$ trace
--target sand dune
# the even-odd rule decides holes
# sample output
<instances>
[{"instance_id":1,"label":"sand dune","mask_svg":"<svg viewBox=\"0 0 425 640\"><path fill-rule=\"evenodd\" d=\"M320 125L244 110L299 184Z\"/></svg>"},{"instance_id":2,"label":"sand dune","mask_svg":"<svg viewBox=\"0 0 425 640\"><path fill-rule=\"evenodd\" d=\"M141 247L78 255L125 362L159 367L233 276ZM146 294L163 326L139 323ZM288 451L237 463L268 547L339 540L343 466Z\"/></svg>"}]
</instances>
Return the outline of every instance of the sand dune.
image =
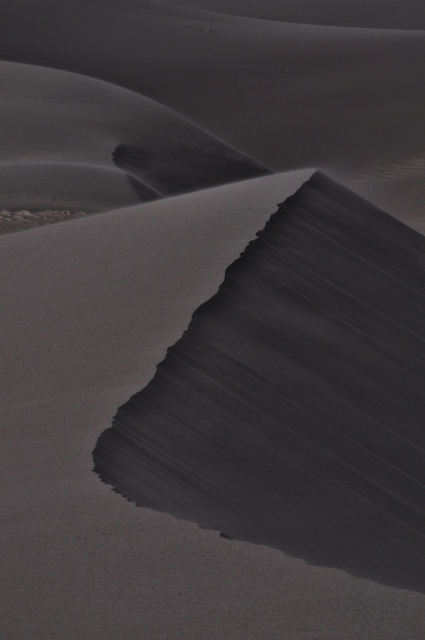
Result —
<instances>
[{"instance_id":1,"label":"sand dune","mask_svg":"<svg viewBox=\"0 0 425 640\"><path fill-rule=\"evenodd\" d=\"M12 640L23 638L166 638L215 640L219 637L249 638L317 636L340 640L385 636L386 640L418 639L425 622L424 596L354 579L339 571L315 568L270 549L222 539L216 534L149 510L137 509L111 491L93 474L91 453L100 433L109 425L116 408L150 381L168 346L178 340L196 308L217 291L227 265L234 260L283 199L311 175L311 171L292 176L273 176L218 188L0 238L0 270L8 276L0 280L1 352L2 493L1 554L2 574L8 578L2 596L1 635Z\"/></svg>"},{"instance_id":2,"label":"sand dune","mask_svg":"<svg viewBox=\"0 0 425 640\"><path fill-rule=\"evenodd\" d=\"M13 209L83 209L88 212L110 209L152 199L152 185L164 195L267 174L267 170L174 112L143 96L108 83L72 73L28 65L0 62L0 76L3 92L0 108L0 131L2 142L0 150L0 186L2 194L2 207ZM131 144L146 161L134 171L130 161L113 162L114 150ZM128 182L128 172L145 181L144 193L141 185ZM118 170L117 163L127 172Z\"/></svg>"},{"instance_id":3,"label":"sand dune","mask_svg":"<svg viewBox=\"0 0 425 640\"><path fill-rule=\"evenodd\" d=\"M226 268L265 222L278 201L291 193L310 175L312 171L291 175L274 176L222 187L0 238L0 270L8 276L0 281L1 310L2 502L2 575L7 575L7 590L3 593L2 629L3 637L96 638L160 637L165 623L164 637L211 637L229 634L247 606L245 589L232 602L228 616L216 621L214 595L225 578L218 573L210 582L204 574L206 554L214 565L223 548L216 546L215 537L178 522L143 514L108 490L92 472L91 452L101 431L108 425L116 407L150 380L168 345L176 341L186 327L195 308L217 290ZM299 595L311 579L311 572L282 558L279 571L294 573ZM258 568L259 581L248 601L254 603L270 576L268 568L277 558L264 553ZM232 587L237 592L238 578L258 554L250 548L234 559ZM193 596L203 592L195 620L191 616ZM163 619L153 612L154 600L161 610L170 611ZM166 545L180 538L182 546L178 553ZM401 606L416 608L421 602L414 599ZM270 625L282 607L278 599ZM338 578L348 591L357 587ZM378 588L373 597L387 597ZM396 601L406 603L402 593ZM309 610L314 625L314 609Z\"/></svg>"},{"instance_id":4,"label":"sand dune","mask_svg":"<svg viewBox=\"0 0 425 640\"><path fill-rule=\"evenodd\" d=\"M2 36L0 40L0 57L11 61L64 69L102 79L140 93L173 109L261 164L277 172L315 165L348 186L353 173L362 172L372 164L401 163L411 158L423 158L425 127L423 116L425 60L425 34L421 32L312 26L251 19L208 12L156 2L93 2L38 0L4 0L2 7ZM395 197L384 203L382 189L372 190L376 182L369 173L367 183L360 184L358 190L376 204L407 221L419 217L424 196L424 172L413 181L416 197L403 204L403 194L413 186L403 177L393 188ZM132 116L119 108L113 111L121 132ZM112 148L123 142L137 145L136 141L120 139Z\"/></svg>"},{"instance_id":5,"label":"sand dune","mask_svg":"<svg viewBox=\"0 0 425 640\"><path fill-rule=\"evenodd\" d=\"M141 198L145 200L176 195L214 186L269 174L269 170L211 137L192 134L191 139L185 139L175 134L165 140L155 139L155 143L148 148L122 144L113 151L113 160L116 165L127 172L136 191L142 190Z\"/></svg>"},{"instance_id":6,"label":"sand dune","mask_svg":"<svg viewBox=\"0 0 425 640\"><path fill-rule=\"evenodd\" d=\"M276 203L297 188L311 173L289 176L275 176L224 187L0 238L1 271L9 276L1 280L2 400L2 467L3 479L2 574L8 576L2 623L4 637L95 638L168 638L267 637L282 628L294 638L306 633L353 640L360 629L371 636L382 627L382 611L386 612L385 630L387 639L414 638L425 622L422 597L348 578L339 572L310 568L277 552L238 543L231 548L214 534L164 516L132 507L102 484L92 471L91 452L101 431L108 425L116 407L150 380L167 347L179 338L196 307L216 291L226 267L267 220ZM299 627L299 611L303 612L303 627Z\"/></svg>"},{"instance_id":7,"label":"sand dune","mask_svg":"<svg viewBox=\"0 0 425 640\"><path fill-rule=\"evenodd\" d=\"M168 4L189 7L203 10L253 18L268 20L321 25L335 25L347 27L398 29L425 29L425 9L422 3L415 0L358 0L354 1L340 0L253 0L246 2L246 0L165 0Z\"/></svg>"},{"instance_id":8,"label":"sand dune","mask_svg":"<svg viewBox=\"0 0 425 640\"><path fill-rule=\"evenodd\" d=\"M425 238L319 174L315 174L269 221L262 233L229 268L218 293L196 311L186 333L168 352L151 383L119 409L110 428L101 435L94 451L95 469L103 480L141 506L155 508L224 532L229 537L273 546L317 564L341 568L355 575L425 593L425 478L423 464L425 433L423 425L425 386L424 316Z\"/></svg>"},{"instance_id":9,"label":"sand dune","mask_svg":"<svg viewBox=\"0 0 425 640\"><path fill-rule=\"evenodd\" d=\"M425 232L425 128L424 113L425 31L422 3L414 1L293 1L186 0L163 2L148 0L3 0L0 9L0 231L25 231L0 237L0 286L2 517L1 529L3 592L0 620L0 636L9 640L38 639L266 640L286 638L422 640L425 621L423 595L385 587L334 569L313 567L270 548L219 538L219 534L147 509L138 509L111 491L93 474L91 452L118 407L148 383L169 346L179 340L196 308L216 292L226 270L283 199L311 175L311 171L250 179L268 173L316 167L420 231ZM237 180L241 182L211 189L205 187ZM189 195L169 197L189 189L198 191ZM55 224L76 214L82 219Z\"/></svg>"}]
</instances>

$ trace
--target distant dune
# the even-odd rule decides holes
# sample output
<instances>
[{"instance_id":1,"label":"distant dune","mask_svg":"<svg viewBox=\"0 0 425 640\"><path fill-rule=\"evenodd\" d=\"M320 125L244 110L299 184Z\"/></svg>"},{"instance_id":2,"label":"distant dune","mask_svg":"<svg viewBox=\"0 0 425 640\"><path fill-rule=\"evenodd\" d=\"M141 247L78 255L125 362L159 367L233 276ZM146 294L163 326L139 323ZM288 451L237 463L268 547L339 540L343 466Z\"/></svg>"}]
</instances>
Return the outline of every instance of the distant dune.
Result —
<instances>
[{"instance_id":1,"label":"distant dune","mask_svg":"<svg viewBox=\"0 0 425 640\"><path fill-rule=\"evenodd\" d=\"M101 435L93 454L97 474L137 505L162 510L222 532L228 537L269 545L317 564L340 568L361 577L425 593L425 479L423 456L425 449L425 375L424 322L425 238L317 172L295 195L286 200L238 260L230 266L218 293L196 311L186 333L168 352L149 385L118 409L111 428Z\"/></svg>"},{"instance_id":2,"label":"distant dune","mask_svg":"<svg viewBox=\"0 0 425 640\"><path fill-rule=\"evenodd\" d=\"M104 97L87 78L65 83L63 93L53 97L43 113L52 115L51 128L45 129L47 140L55 133L61 144L67 130L73 141L73 154L83 158L91 147L99 149L99 137L109 143L111 153L120 143L140 147L141 138L149 131L143 121L143 97L139 97L140 113L137 117L137 96L120 93L119 86L161 103L261 165L278 172L314 166L410 224L416 224L422 215L425 192L424 170L413 177L401 176L382 185L369 170L371 165L402 164L413 158L422 158L425 145L425 121L423 117L425 97L425 32L415 31L315 26L242 17L151 1L118 0L3 0L1 12L0 59L70 71L116 85L107 90L108 111ZM10 133L16 127L21 144L31 145L32 134L22 131L22 121L36 122L38 107L33 101L41 70L27 70L26 82L20 91L19 128L10 111L2 120ZM295 11L306 11L305 22L313 11L326 17L336 12L361 15L358 1L293 3L253 2L258 11L292 6ZM401 12L421 29L422 2L361 3L362 12L397 21ZM135 192L128 184L121 184L127 198L110 204L112 208L134 203ZM367 178L355 185L349 183L355 173ZM53 83L53 71L45 69L46 79ZM80 125L72 125L72 113Z\"/></svg>"},{"instance_id":3,"label":"distant dune","mask_svg":"<svg viewBox=\"0 0 425 640\"><path fill-rule=\"evenodd\" d=\"M422 2L415 0L357 0L353 1L335 0L263 0L259 1L255 0L165 0L168 4L188 7L227 14L268 20L321 25L331 25L347 27L391 29L425 29L425 8Z\"/></svg>"},{"instance_id":4,"label":"distant dune","mask_svg":"<svg viewBox=\"0 0 425 640\"><path fill-rule=\"evenodd\" d=\"M169 195L268 174L268 170L169 109L143 96L108 83L72 73L28 65L0 62L0 76L4 94L0 104L0 131L2 142L0 149L0 175L1 207L16 210L84 209L87 213L129 205ZM124 153L126 149L136 149L138 154Z\"/></svg>"}]
</instances>

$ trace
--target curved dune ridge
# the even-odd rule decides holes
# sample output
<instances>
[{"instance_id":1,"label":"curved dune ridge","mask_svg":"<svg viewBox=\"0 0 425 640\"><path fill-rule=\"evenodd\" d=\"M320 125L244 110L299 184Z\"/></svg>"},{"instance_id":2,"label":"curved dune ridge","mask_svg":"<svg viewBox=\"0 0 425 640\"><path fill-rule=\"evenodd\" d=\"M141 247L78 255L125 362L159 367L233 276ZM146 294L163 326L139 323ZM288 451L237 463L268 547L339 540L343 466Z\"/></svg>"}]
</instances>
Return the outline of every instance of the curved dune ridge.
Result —
<instances>
[{"instance_id":1,"label":"curved dune ridge","mask_svg":"<svg viewBox=\"0 0 425 640\"><path fill-rule=\"evenodd\" d=\"M169 4L257 19L321 25L328 25L362 28L407 29L425 29L425 8L422 2L414 0L313 0L163 0Z\"/></svg>"},{"instance_id":2,"label":"curved dune ridge","mask_svg":"<svg viewBox=\"0 0 425 640\"><path fill-rule=\"evenodd\" d=\"M134 188L142 191L141 199L148 200L185 193L218 185L270 174L269 170L231 148L211 138L192 135L192 140L182 140L175 136L164 140L156 139L150 148L121 144L114 150L113 157L115 165L127 172Z\"/></svg>"},{"instance_id":3,"label":"curved dune ridge","mask_svg":"<svg viewBox=\"0 0 425 640\"><path fill-rule=\"evenodd\" d=\"M249 18L204 11L160 2L124 0L89 0L3 0L1 18L0 59L47 68L62 69L101 80L149 98L173 110L264 167L280 172L316 166L349 188L352 174L363 174L370 165L399 164L422 155L425 142L424 100L425 32L416 31L315 26ZM110 155L119 144L140 147L140 137L148 130L143 121L143 106L138 116L115 96L108 111L97 91L85 78L85 84L61 97L58 93L46 106L46 115L56 111L53 122L58 141L63 144L64 132L68 130L82 158L90 147L99 148L98 137L108 141L108 168L112 168ZM391 186L391 198L369 172L367 183L355 185L356 191L393 215L410 221L422 216L425 178L424 171L412 181L405 176ZM15 121L10 110L6 119L9 135L14 131L15 144L31 146L32 132L22 129L22 121L37 123L36 89L28 76L28 88L21 91ZM121 176L120 201L102 203L102 209L134 204L147 191ZM351 2L331 3L324 0L313 4L325 15L340 6L351 12L367 5ZM400 4L392 1L376 14L382 17L398 16ZM70 117L70 103L74 104L77 121L84 112L87 126L75 127ZM62 203L53 208L78 208L78 204ZM40 69L30 71L38 81ZM403 4L403 15L408 15L408 5ZM28 110L18 115L25 104ZM413 21L420 28L420 19ZM172 130L166 134L172 140Z\"/></svg>"},{"instance_id":4,"label":"curved dune ridge","mask_svg":"<svg viewBox=\"0 0 425 640\"><path fill-rule=\"evenodd\" d=\"M0 296L1 440L2 500L0 572L3 577L1 637L12 640L26 638L72 640L83 638L107 640L169 637L173 640L278 639L305 640L305 636L339 640L374 638L418 640L425 625L425 595L386 587L329 568L315 567L265 546L225 541L214 532L148 509L138 509L112 492L93 472L92 449L118 407L150 381L168 346L174 344L187 328L194 310L216 293L228 265L236 259L281 202L311 177L313 170L265 177L81 218L69 224L59 224L0 237Z\"/></svg>"},{"instance_id":5,"label":"curved dune ridge","mask_svg":"<svg viewBox=\"0 0 425 640\"><path fill-rule=\"evenodd\" d=\"M0 638L69 639L271 640L285 638L419 640L425 627L424 406L424 243L425 225L425 5L423 0L1 0L0 9L0 387L2 497L1 564L5 585L0 617ZM136 509L110 491L110 486L133 502L152 509ZM277 204L289 196L252 243ZM102 433L118 407L113 426Z\"/></svg>"},{"instance_id":6,"label":"curved dune ridge","mask_svg":"<svg viewBox=\"0 0 425 640\"><path fill-rule=\"evenodd\" d=\"M423 462L425 446L425 383L424 316L425 238L318 172L284 203L240 257L228 268L219 292L195 312L187 332L168 352L149 385L118 409L111 428L101 434L93 453L94 469L101 479L137 505L154 508L223 532L228 537L272 546L313 563L342 569L356 576L394 586L425 592L425 476Z\"/></svg>"},{"instance_id":7,"label":"curved dune ridge","mask_svg":"<svg viewBox=\"0 0 425 640\"><path fill-rule=\"evenodd\" d=\"M83 210L87 213L120 207L210 186L270 174L269 170L235 150L186 119L146 97L102 81L67 72L20 64L0 62L0 76L3 94L0 104L0 132L2 143L0 150L0 176L1 206L6 209L55 210ZM137 166L122 153L118 162L117 149L137 149ZM128 140L133 146L127 148Z\"/></svg>"}]
</instances>

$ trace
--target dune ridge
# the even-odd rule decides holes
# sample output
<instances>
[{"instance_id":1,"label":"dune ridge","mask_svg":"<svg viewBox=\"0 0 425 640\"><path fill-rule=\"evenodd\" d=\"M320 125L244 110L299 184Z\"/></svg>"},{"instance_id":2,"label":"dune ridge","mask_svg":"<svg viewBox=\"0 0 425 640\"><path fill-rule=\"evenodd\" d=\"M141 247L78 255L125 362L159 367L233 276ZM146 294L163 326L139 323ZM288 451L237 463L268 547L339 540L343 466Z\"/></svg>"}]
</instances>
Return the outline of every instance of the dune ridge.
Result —
<instances>
[{"instance_id":1,"label":"dune ridge","mask_svg":"<svg viewBox=\"0 0 425 640\"><path fill-rule=\"evenodd\" d=\"M113 1L45 0L5 0L2 6L2 37L0 41L0 58L18 63L40 66L29 73L18 106L28 105L25 113L20 112L19 136L13 140L17 147L27 146L33 135L21 130L23 121L38 129L37 113L32 108L40 68L72 71L85 77L85 85L71 87L48 103L49 113L55 112L53 121L62 119L78 96L84 99L79 110L85 114L90 104L89 126L75 126L67 116L63 131L74 132L71 140L86 140L86 145L72 148L80 163L90 147L98 153L99 137L108 141L107 167L113 168L111 154L118 145L143 146L139 135L150 131L141 121L143 107L139 117L124 101L110 95L106 101L113 110L112 116L104 109L95 86L88 86L89 78L105 80L118 91L124 87L171 109L262 166L278 172L314 166L396 216L423 231L422 215L425 184L423 170L414 178L405 176L384 185L366 170L370 166L400 165L410 158L422 158L425 136L423 115L424 31L416 31L318 26L255 19L209 12L158 2ZM104 204L103 209L131 205L146 193L117 172L115 179L119 197ZM11 108L2 117L5 139L16 125ZM84 202L62 202L51 208L84 208ZM368 175L366 182L351 183L352 174ZM66 146L61 129L55 128L56 142ZM393 3L386 7L385 16L401 5ZM47 140L54 131L46 124L44 130ZM37 162L43 158L43 144L37 154ZM109 191L106 174L103 189ZM173 139L172 127L167 139Z\"/></svg>"},{"instance_id":2,"label":"dune ridge","mask_svg":"<svg viewBox=\"0 0 425 640\"><path fill-rule=\"evenodd\" d=\"M142 95L102 81L72 73L23 64L0 62L0 77L3 89L3 97L0 104L0 134L2 141L0 152L0 175L1 207L10 210L83 210L87 213L122 207L188 191L270 174L270 170L232 148L224 142L175 112Z\"/></svg>"},{"instance_id":3,"label":"dune ridge","mask_svg":"<svg viewBox=\"0 0 425 640\"><path fill-rule=\"evenodd\" d=\"M0 526L2 591L0 637L9 640L223 640L360 640L424 640L422 459L419 395L423 394L422 259L413 253L414 237L372 208L326 180L327 197L319 174L303 192L309 203L295 218L306 216L315 192L326 204L319 217L344 208L349 220L371 210L370 227L363 241L369 257L356 262L348 251L344 262L324 229L308 236L309 223L299 229L286 211L283 257L268 259L276 248L263 233L262 252L246 250L255 274L260 262L265 267L241 292L239 267L233 265L219 294L196 313L189 332L179 341L197 308L217 292L226 272L280 203L310 178L315 168L425 234L425 4L416 0L2 0L0 7L0 455L2 516ZM142 409L158 440L141 488L140 456L120 471L123 490L153 509L141 509L119 497L93 473L93 448L119 406L126 432L131 411L137 437ZM378 245L387 228L386 248L400 234L397 252L386 262L377 260ZM116 481L117 455L101 456ZM297 429L281 429L281 416L292 417ZM116 446L116 430L98 440ZM142 388L141 407L127 402ZM134 450L126 439L122 461ZM282 504L293 519L279 518ZM274 479L284 479L278 492Z\"/></svg>"},{"instance_id":4,"label":"dune ridge","mask_svg":"<svg viewBox=\"0 0 425 640\"><path fill-rule=\"evenodd\" d=\"M270 175L271 171L224 144L220 144L211 136L202 138L199 134L191 140L180 140L174 136L165 142L160 139L148 149L131 145L120 144L113 152L113 160L115 165L127 172L130 182L137 192L141 190L143 199L147 200L176 195L251 178Z\"/></svg>"},{"instance_id":5,"label":"dune ridge","mask_svg":"<svg viewBox=\"0 0 425 640\"><path fill-rule=\"evenodd\" d=\"M278 0L252 0L248 2L241 0L161 0L167 4L207 11L265 20L321 25L328 25L360 28L410 30L425 30L425 10L422 4L416 0L357 0L353 2L342 2L338 0Z\"/></svg>"},{"instance_id":6,"label":"dune ridge","mask_svg":"<svg viewBox=\"0 0 425 640\"><path fill-rule=\"evenodd\" d=\"M425 238L318 172L282 205L240 257L228 268L219 292L196 311L184 336L170 349L149 385L118 409L111 428L102 433L93 452L96 474L130 500L222 532L228 537L272 546L316 564L340 568L354 575L403 588L425 592L425 476L424 471L425 351L424 316Z\"/></svg>"}]
</instances>

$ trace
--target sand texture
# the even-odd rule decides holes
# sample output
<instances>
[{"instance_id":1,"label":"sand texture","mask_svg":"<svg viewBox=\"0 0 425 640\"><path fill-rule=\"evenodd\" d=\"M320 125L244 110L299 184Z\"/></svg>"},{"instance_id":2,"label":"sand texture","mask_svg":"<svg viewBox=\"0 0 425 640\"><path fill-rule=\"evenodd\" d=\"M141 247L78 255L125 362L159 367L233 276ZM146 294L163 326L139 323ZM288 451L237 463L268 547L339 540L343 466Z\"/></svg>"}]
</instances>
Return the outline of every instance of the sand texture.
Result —
<instances>
[{"instance_id":1,"label":"sand texture","mask_svg":"<svg viewBox=\"0 0 425 640\"><path fill-rule=\"evenodd\" d=\"M350 1L330 0L265 0L261 2L241 0L165 0L169 4L176 5L233 15L276 21L322 25L337 25L347 27L399 29L425 29L425 10L424 5L416 0L362 0Z\"/></svg>"},{"instance_id":2,"label":"sand texture","mask_svg":"<svg viewBox=\"0 0 425 640\"><path fill-rule=\"evenodd\" d=\"M327 565L391 585L425 592L425 478L423 465L425 394L424 312L425 238L318 173L284 203L238 260L230 266L218 293L195 312L187 332L168 352L151 383L117 411L112 427L102 434L94 451L95 469L102 479L140 506L151 507L223 532L226 536L275 547L319 565Z\"/></svg>"},{"instance_id":3,"label":"sand texture","mask_svg":"<svg viewBox=\"0 0 425 640\"><path fill-rule=\"evenodd\" d=\"M422 258L412 259L412 243L395 218L417 232L425 234L425 18L422 0L2 0L0 5L0 638L6 640L424 640L425 605L420 572L419 405L422 338L419 293L422 290ZM240 482L230 483L230 474L242 472L234 460L221 479L230 494L218 504L214 492L200 506L210 531L177 482L174 508L151 495L152 508L136 508L93 473L93 453L120 407L145 389L187 331L222 296L225 275L277 208L317 171L367 200L373 212L359 255L369 250L371 263L331 254L334 266L328 287L361 287L347 299L306 277L286 285L295 301L285 305L277 286L272 296L269 282L253 277L242 292L234 282L243 308L232 305L204 316L212 348L262 376L276 374L291 387L284 392L313 405L316 418L339 434L353 430L354 442L384 448L375 466L356 449L339 457L342 467L324 467L306 508L292 513L294 527L311 525L304 542L293 543L293 528L267 527L273 470L266 474L251 507L240 490L241 505L228 509ZM317 513L330 515L326 482L344 484L332 503L336 516L348 519L344 536L311 519L311 503L317 500ZM315 226L312 239L299 231L303 251L314 260L315 278L331 269ZM190 367L176 382L182 386L174 408L160 410L186 411L199 381ZM246 416L253 438L251 446L264 455L259 429L271 426L271 399L256 425L252 424L258 405ZM388 257L378 206L390 215L390 245L399 228L397 256ZM303 270L293 244L280 271ZM288 329L284 347L281 332L258 331L261 322L280 322ZM211 352L198 354L195 369L212 366ZM381 259L395 266L388 281L382 281ZM372 442L372 423L392 434ZM231 366L226 378L227 393L239 380ZM301 478L281 464L279 478ZM231 404L208 404L214 416ZM351 486L362 496L358 501L344 493ZM393 544L394 566L383 566ZM283 448L272 447L270 461L278 459ZM340 319L330 319L329 309L337 305ZM190 414L203 410L209 391ZM234 389L233 406L241 409L238 389ZM388 304L385 322L376 310ZM278 320L263 315L281 309ZM356 217L346 202L342 213Z\"/></svg>"}]
</instances>

